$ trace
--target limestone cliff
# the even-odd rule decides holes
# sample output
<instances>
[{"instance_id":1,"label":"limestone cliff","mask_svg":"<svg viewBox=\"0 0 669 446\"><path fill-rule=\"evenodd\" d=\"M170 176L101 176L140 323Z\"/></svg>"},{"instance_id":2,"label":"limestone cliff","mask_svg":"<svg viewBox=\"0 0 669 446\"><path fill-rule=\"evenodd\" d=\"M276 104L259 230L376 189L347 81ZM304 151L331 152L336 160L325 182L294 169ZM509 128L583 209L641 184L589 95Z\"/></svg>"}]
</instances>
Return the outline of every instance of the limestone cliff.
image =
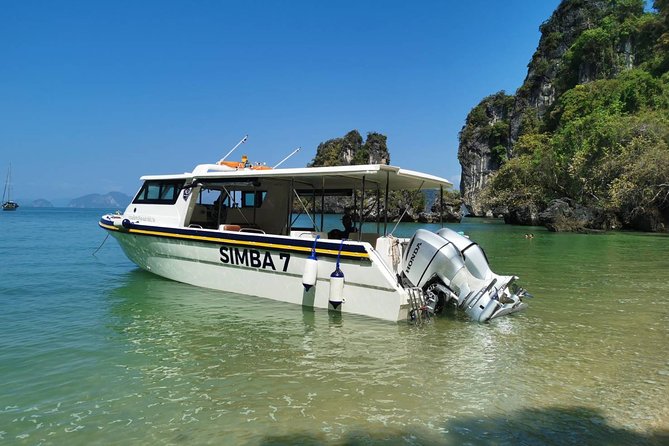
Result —
<instances>
[{"instance_id":1,"label":"limestone cliff","mask_svg":"<svg viewBox=\"0 0 669 446\"><path fill-rule=\"evenodd\" d=\"M357 130L352 130L343 137L331 139L320 144L317 149L315 157L309 165L310 167L319 166L353 165L360 164L389 164L390 158L386 143L387 137L381 134L373 132L368 133L367 140L363 142L363 138Z\"/></svg>"},{"instance_id":2,"label":"limestone cliff","mask_svg":"<svg viewBox=\"0 0 669 446\"><path fill-rule=\"evenodd\" d=\"M553 104L557 96L572 86L558 80L565 67L565 56L583 32L593 27L609 14L615 3L610 0L564 0L548 20L540 26L541 35L538 46L528 66L528 70L524 83L516 92L514 106L510 118L510 143L515 142L520 134L535 130L546 112ZM578 65L578 80L571 79L570 83L581 83L594 80L602 69L594 60L570 61Z\"/></svg>"},{"instance_id":3,"label":"limestone cliff","mask_svg":"<svg viewBox=\"0 0 669 446\"><path fill-rule=\"evenodd\" d=\"M513 109L514 97L506 95L503 91L482 100L467 116L466 123L460 134L460 142L458 156L462 169L460 187L461 196L469 214L477 216L492 215L493 210L484 208L484 204L480 201L480 191L484 188L491 173L499 169L503 159L507 158L510 149L509 134L509 126L510 116Z\"/></svg>"},{"instance_id":4,"label":"limestone cliff","mask_svg":"<svg viewBox=\"0 0 669 446\"><path fill-rule=\"evenodd\" d=\"M537 49L529 63L527 75L523 84L512 97L501 92L483 99L467 116L465 125L460 133L458 156L462 170L460 189L465 205L470 215L479 216L495 214L505 210L487 208L482 199L482 192L492 174L498 170L505 160L514 156L514 144L522 134L545 131L546 115L561 94L578 84L598 79L613 77L622 70L633 66L635 59L635 42L631 35L617 39L612 45L602 45L601 51L597 46L601 40L596 29L604 18L613 14L624 15L639 7L640 2L607 0L563 0L548 20L540 26L541 35Z\"/></svg>"}]
</instances>

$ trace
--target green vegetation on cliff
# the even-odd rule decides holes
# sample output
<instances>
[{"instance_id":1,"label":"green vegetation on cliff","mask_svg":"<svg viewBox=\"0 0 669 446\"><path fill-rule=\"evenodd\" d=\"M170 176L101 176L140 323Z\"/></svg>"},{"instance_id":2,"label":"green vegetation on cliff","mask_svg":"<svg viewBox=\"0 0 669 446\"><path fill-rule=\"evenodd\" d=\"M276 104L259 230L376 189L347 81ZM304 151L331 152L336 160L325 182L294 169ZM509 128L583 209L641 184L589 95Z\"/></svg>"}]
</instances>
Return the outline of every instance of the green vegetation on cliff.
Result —
<instances>
[{"instance_id":1,"label":"green vegetation on cliff","mask_svg":"<svg viewBox=\"0 0 669 446\"><path fill-rule=\"evenodd\" d=\"M363 138L357 130L352 130L343 137L331 139L318 145L316 155L308 167L347 165L374 164L389 164L390 158L386 144L387 136L374 132L368 133L367 140L363 142Z\"/></svg>"},{"instance_id":2,"label":"green vegetation on cliff","mask_svg":"<svg viewBox=\"0 0 669 446\"><path fill-rule=\"evenodd\" d=\"M531 108L517 111L522 121L515 136L503 131L512 121L508 118L494 122L480 118L489 134L488 146L493 160L499 167L482 193L483 201L491 208L533 206L541 211L553 199L567 197L584 206L601 210L616 216L625 226L641 228L640 219L669 222L669 0L654 0L654 12L644 12L642 0L610 0L604 16L593 21L590 27L578 35L555 66L554 99L542 114ZM540 64L545 60L535 54L531 74L517 94L523 96L531 87L531 81L550 67ZM542 46L560 45L560 34L554 31L542 38ZM460 139L475 131L469 124L480 114L475 108L470 114ZM565 0L561 6L579 7L579 1Z\"/></svg>"}]
</instances>

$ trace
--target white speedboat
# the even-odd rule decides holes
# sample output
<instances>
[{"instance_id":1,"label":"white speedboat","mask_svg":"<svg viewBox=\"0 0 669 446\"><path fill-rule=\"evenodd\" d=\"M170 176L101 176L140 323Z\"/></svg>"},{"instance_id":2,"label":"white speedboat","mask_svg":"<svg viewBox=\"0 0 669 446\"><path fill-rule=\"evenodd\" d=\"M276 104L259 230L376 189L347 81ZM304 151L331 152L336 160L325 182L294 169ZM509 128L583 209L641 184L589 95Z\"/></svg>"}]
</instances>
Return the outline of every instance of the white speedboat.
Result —
<instances>
[{"instance_id":1,"label":"white speedboat","mask_svg":"<svg viewBox=\"0 0 669 446\"><path fill-rule=\"evenodd\" d=\"M130 205L121 213L104 215L98 224L115 238L129 259L145 270L170 279L202 287L250 295L318 308L394 321L409 319L419 320L451 303L462 309L474 320L483 321L524 308L523 292L513 292L510 286L516 276L497 276L490 269L482 250L471 240L446 228L434 233L420 228L411 238L397 238L388 232L388 221L362 224L361 214L375 199L377 215L387 208L389 191L441 189L452 186L446 179L387 165L363 165L303 168L272 168L248 163L245 156L241 163L223 162L199 165L190 173L142 177L143 184ZM325 226L323 214L314 215L313 209L323 209L327 196L355 196L354 225L332 231ZM308 225L295 226L298 214Z\"/></svg>"}]
</instances>

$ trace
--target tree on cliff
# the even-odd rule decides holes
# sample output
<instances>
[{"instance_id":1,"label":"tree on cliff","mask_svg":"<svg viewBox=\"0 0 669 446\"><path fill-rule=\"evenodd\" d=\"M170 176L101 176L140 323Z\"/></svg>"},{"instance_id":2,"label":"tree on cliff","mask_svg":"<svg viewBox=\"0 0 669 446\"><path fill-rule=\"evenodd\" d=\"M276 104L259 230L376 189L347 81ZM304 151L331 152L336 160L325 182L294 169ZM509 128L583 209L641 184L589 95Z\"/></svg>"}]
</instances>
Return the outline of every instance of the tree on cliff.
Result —
<instances>
[{"instance_id":1,"label":"tree on cliff","mask_svg":"<svg viewBox=\"0 0 669 446\"><path fill-rule=\"evenodd\" d=\"M369 164L389 164L390 160L390 155L388 151L386 142L387 136L374 132L368 133L365 143L357 130L352 130L343 137L329 140L319 144L314 158L308 167Z\"/></svg>"},{"instance_id":2,"label":"tree on cliff","mask_svg":"<svg viewBox=\"0 0 669 446\"><path fill-rule=\"evenodd\" d=\"M554 199L566 197L583 206L607 213L627 227L650 230L666 230L669 226L669 49L668 0L655 0L656 12L644 12L643 0L564 0L548 22L541 26L542 37L528 70L527 78L514 97L499 94L492 97L504 97L504 104L477 121L482 103L494 110L489 97L471 111L460 137L459 157L468 183L461 187L467 205L477 204L481 210L504 208L509 214L522 207L536 210L525 214L536 217ZM497 140L487 140L484 136L504 127L508 129L506 151L494 150ZM489 172L482 172L471 166L491 165ZM465 169L474 172L474 182L465 174ZM520 223L538 223L535 219Z\"/></svg>"}]
</instances>

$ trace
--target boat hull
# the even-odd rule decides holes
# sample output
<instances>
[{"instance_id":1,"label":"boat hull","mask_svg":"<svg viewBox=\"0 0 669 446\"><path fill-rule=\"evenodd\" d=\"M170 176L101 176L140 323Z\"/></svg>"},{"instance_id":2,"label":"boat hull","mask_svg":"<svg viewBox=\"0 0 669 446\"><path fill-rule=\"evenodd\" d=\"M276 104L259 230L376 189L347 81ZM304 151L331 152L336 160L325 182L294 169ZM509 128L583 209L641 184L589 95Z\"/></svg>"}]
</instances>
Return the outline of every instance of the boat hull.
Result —
<instances>
[{"instance_id":1,"label":"boat hull","mask_svg":"<svg viewBox=\"0 0 669 446\"><path fill-rule=\"evenodd\" d=\"M314 241L283 236L270 236L263 234L243 234L224 231L211 231L183 228L156 228L134 224L127 228L103 218L99 225L110 231L128 258L141 268L165 278L201 287L271 299L305 306L362 315L391 321L406 320L408 308L406 291L399 285L391 272L382 264L369 244L349 242L341 254L340 267L345 277L343 303L334 307L330 301L330 276L336 267L338 242L318 242L318 263L316 283L307 290L301 281L311 250L309 246Z\"/></svg>"}]
</instances>

